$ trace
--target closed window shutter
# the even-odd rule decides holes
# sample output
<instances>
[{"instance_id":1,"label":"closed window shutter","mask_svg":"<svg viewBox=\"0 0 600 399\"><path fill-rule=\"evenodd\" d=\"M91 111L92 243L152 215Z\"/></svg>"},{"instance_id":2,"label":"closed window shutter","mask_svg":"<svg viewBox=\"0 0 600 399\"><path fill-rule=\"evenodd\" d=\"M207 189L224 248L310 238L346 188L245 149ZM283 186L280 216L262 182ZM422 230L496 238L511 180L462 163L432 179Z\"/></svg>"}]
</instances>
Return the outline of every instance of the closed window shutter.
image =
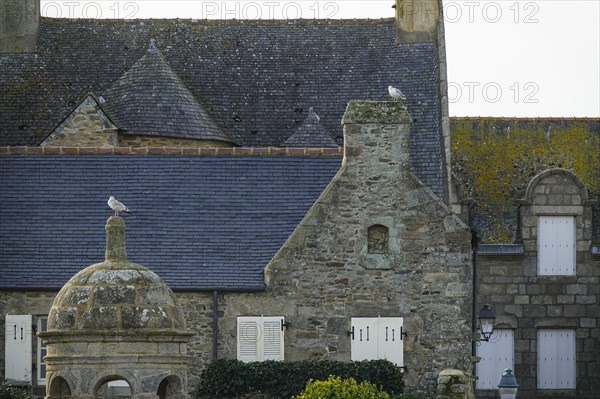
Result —
<instances>
[{"instance_id":1,"label":"closed window shutter","mask_svg":"<svg viewBox=\"0 0 600 399\"><path fill-rule=\"evenodd\" d=\"M240 317L239 316L237 326L237 359L246 362L256 361L260 360L259 349L259 322L256 318Z\"/></svg>"},{"instance_id":2,"label":"closed window shutter","mask_svg":"<svg viewBox=\"0 0 600 399\"><path fill-rule=\"evenodd\" d=\"M575 218L572 216L540 216L538 224L538 265L539 275L575 275L575 230Z\"/></svg>"},{"instance_id":3,"label":"closed window shutter","mask_svg":"<svg viewBox=\"0 0 600 399\"><path fill-rule=\"evenodd\" d=\"M238 317L237 324L237 359L246 362L270 360L284 360L284 333L283 331L284 317Z\"/></svg>"},{"instance_id":4,"label":"closed window shutter","mask_svg":"<svg viewBox=\"0 0 600 399\"><path fill-rule=\"evenodd\" d=\"M263 323L262 323L264 335L263 340L263 353L262 360L283 360L284 344L282 326L283 318L276 317L278 318L263 318Z\"/></svg>"},{"instance_id":5,"label":"closed window shutter","mask_svg":"<svg viewBox=\"0 0 600 399\"><path fill-rule=\"evenodd\" d=\"M557 275L574 275L575 273L574 267L575 263L575 217L559 217L557 221Z\"/></svg>"},{"instance_id":6,"label":"closed window shutter","mask_svg":"<svg viewBox=\"0 0 600 399\"><path fill-rule=\"evenodd\" d=\"M31 384L32 380L32 315L6 315L5 324L5 379L15 384Z\"/></svg>"},{"instance_id":7,"label":"closed window shutter","mask_svg":"<svg viewBox=\"0 0 600 399\"><path fill-rule=\"evenodd\" d=\"M553 329L538 330L538 388L543 389L575 389L575 330Z\"/></svg>"},{"instance_id":8,"label":"closed window shutter","mask_svg":"<svg viewBox=\"0 0 600 399\"><path fill-rule=\"evenodd\" d=\"M377 318L352 318L351 324L353 335L351 339L351 360L356 361L365 360L378 359L377 338Z\"/></svg>"},{"instance_id":9,"label":"closed window shutter","mask_svg":"<svg viewBox=\"0 0 600 399\"><path fill-rule=\"evenodd\" d=\"M477 375L477 389L483 390L490 389L494 390L496 389L505 368L509 368L514 369L514 335L513 330L505 329L496 329L491 337L492 341L488 342L482 341L478 344L477 351L477 356L481 358L476 367Z\"/></svg>"},{"instance_id":10,"label":"closed window shutter","mask_svg":"<svg viewBox=\"0 0 600 399\"><path fill-rule=\"evenodd\" d=\"M352 318L351 323L352 336L351 339L351 360L356 361L363 360L386 359L399 366L403 366L403 318L395 317L383 317L381 318Z\"/></svg>"}]
</instances>

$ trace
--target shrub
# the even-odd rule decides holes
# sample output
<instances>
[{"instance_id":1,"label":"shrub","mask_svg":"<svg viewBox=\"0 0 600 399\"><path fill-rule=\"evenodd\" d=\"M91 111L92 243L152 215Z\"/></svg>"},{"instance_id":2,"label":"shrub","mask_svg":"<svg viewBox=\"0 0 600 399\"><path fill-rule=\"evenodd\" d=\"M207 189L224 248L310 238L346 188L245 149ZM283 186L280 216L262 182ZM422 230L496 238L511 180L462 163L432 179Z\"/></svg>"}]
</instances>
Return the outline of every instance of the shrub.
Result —
<instances>
[{"instance_id":1,"label":"shrub","mask_svg":"<svg viewBox=\"0 0 600 399\"><path fill-rule=\"evenodd\" d=\"M343 378L353 378L358 382L369 381L390 394L400 394L403 390L403 376L400 368L385 360L376 360L353 362L325 361L321 360L289 362L270 361L246 363L232 359L219 359L208 364L201 373L200 377L201 381L196 390L196 399L230 399L253 393L261 393L275 399L288 399L304 390L307 383L310 379L317 380L326 380L331 374Z\"/></svg>"},{"instance_id":2,"label":"shrub","mask_svg":"<svg viewBox=\"0 0 600 399\"><path fill-rule=\"evenodd\" d=\"M314 380L309 380L304 391L301 392L298 396L294 396L293 399L389 399L390 397L387 392L382 391L368 381L364 381L359 384L352 378L344 379L334 376L330 376L326 381Z\"/></svg>"},{"instance_id":3,"label":"shrub","mask_svg":"<svg viewBox=\"0 0 600 399\"><path fill-rule=\"evenodd\" d=\"M0 399L31 399L30 395L23 389L10 385L9 383L0 378Z\"/></svg>"}]
</instances>

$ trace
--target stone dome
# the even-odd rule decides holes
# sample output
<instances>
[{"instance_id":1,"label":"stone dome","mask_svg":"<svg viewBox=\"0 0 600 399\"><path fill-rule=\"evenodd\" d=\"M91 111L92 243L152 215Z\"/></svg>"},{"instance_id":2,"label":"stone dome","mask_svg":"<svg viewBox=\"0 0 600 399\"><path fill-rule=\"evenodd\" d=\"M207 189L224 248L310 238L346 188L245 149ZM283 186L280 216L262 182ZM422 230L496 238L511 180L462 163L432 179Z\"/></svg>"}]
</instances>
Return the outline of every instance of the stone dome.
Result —
<instances>
[{"instance_id":1,"label":"stone dome","mask_svg":"<svg viewBox=\"0 0 600 399\"><path fill-rule=\"evenodd\" d=\"M106 261L89 266L76 274L65 284L56 297L49 314L48 323L48 331L68 330L72 334L77 332L107 330L120 334L127 333L127 329L136 334L150 330L185 330L185 323L183 314L177 303L174 293L156 274L145 267L127 260L124 241L125 224L121 217L111 217L106 224L107 238Z\"/></svg>"},{"instance_id":2,"label":"stone dome","mask_svg":"<svg viewBox=\"0 0 600 399\"><path fill-rule=\"evenodd\" d=\"M95 399L102 397L109 384L115 382L129 386L129 396L134 399L158 398L163 399L181 399L190 398L187 392L188 378L187 368L191 359L187 351L187 343L193 333L186 331L183 314L171 289L154 273L145 267L128 261L125 246L125 223L121 217L109 217L106 226L106 248L105 261L88 267L74 275L63 287L55 299L48 317L48 330L38 334L47 343L47 354L44 358L46 365L46 398Z\"/></svg>"}]
</instances>

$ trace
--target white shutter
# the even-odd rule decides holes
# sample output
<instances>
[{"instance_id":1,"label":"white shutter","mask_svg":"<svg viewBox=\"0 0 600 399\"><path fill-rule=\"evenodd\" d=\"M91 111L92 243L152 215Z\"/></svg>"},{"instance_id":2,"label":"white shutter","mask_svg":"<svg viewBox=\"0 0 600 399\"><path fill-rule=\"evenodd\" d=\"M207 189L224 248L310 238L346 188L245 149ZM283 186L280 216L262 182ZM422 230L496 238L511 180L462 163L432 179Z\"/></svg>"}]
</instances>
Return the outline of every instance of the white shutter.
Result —
<instances>
[{"instance_id":1,"label":"white shutter","mask_svg":"<svg viewBox=\"0 0 600 399\"><path fill-rule=\"evenodd\" d=\"M6 315L5 326L5 379L17 384L31 384L32 380L32 315Z\"/></svg>"},{"instance_id":2,"label":"white shutter","mask_svg":"<svg viewBox=\"0 0 600 399\"><path fill-rule=\"evenodd\" d=\"M284 360L284 333L282 328L284 321L284 317L238 317L237 322L237 359L246 362L269 360Z\"/></svg>"},{"instance_id":3,"label":"white shutter","mask_svg":"<svg viewBox=\"0 0 600 399\"><path fill-rule=\"evenodd\" d=\"M403 336L401 335L403 328L403 318L378 318L378 357L381 359L386 359L400 367L403 366Z\"/></svg>"},{"instance_id":4,"label":"white shutter","mask_svg":"<svg viewBox=\"0 0 600 399\"><path fill-rule=\"evenodd\" d=\"M394 363L399 366L403 366L403 318L397 317L369 318L365 317L351 318L351 360L355 361L379 359L386 359Z\"/></svg>"},{"instance_id":5,"label":"white shutter","mask_svg":"<svg viewBox=\"0 0 600 399\"><path fill-rule=\"evenodd\" d=\"M575 275L575 249L576 237L575 218L572 216L539 216L538 221L538 265L539 275Z\"/></svg>"},{"instance_id":6,"label":"white shutter","mask_svg":"<svg viewBox=\"0 0 600 399\"><path fill-rule=\"evenodd\" d=\"M377 359L378 354L377 341L377 318L352 318L351 323L351 329L352 333L351 342L351 360L355 361Z\"/></svg>"},{"instance_id":7,"label":"white shutter","mask_svg":"<svg viewBox=\"0 0 600 399\"><path fill-rule=\"evenodd\" d=\"M575 218L571 216L566 216L562 217L556 217L557 233L557 269L556 271L558 275L575 275L575 260L576 254L575 247L576 239Z\"/></svg>"},{"instance_id":8,"label":"white shutter","mask_svg":"<svg viewBox=\"0 0 600 399\"><path fill-rule=\"evenodd\" d=\"M476 367L477 383L477 389L483 390L486 389L496 389L505 368L509 368L514 369L514 335L513 330L507 329L495 329L490 342L481 341L477 349L477 356L481 358Z\"/></svg>"},{"instance_id":9,"label":"white shutter","mask_svg":"<svg viewBox=\"0 0 600 399\"><path fill-rule=\"evenodd\" d=\"M262 360L284 360L284 343L283 328L282 328L284 321L282 317L263 317L262 319L263 336Z\"/></svg>"},{"instance_id":10,"label":"white shutter","mask_svg":"<svg viewBox=\"0 0 600 399\"><path fill-rule=\"evenodd\" d=\"M575 389L575 368L576 364L575 357L575 330L552 329L538 330L538 389Z\"/></svg>"},{"instance_id":11,"label":"white shutter","mask_svg":"<svg viewBox=\"0 0 600 399\"><path fill-rule=\"evenodd\" d=\"M259 331L259 319L252 317L238 317L237 328L237 359L246 362L259 361L259 340L260 336Z\"/></svg>"}]
</instances>

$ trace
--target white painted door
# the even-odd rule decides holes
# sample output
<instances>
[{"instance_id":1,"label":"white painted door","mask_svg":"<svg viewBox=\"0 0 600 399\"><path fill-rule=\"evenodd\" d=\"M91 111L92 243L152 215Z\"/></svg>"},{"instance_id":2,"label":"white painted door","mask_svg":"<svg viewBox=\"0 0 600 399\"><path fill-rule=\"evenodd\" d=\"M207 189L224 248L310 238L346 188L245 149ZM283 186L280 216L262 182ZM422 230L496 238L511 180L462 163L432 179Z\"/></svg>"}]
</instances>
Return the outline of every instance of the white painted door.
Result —
<instances>
[{"instance_id":1,"label":"white painted door","mask_svg":"<svg viewBox=\"0 0 600 399\"><path fill-rule=\"evenodd\" d=\"M576 371L575 331L568 329L543 329L538 331L538 388L543 389L575 389Z\"/></svg>"},{"instance_id":2,"label":"white painted door","mask_svg":"<svg viewBox=\"0 0 600 399\"><path fill-rule=\"evenodd\" d=\"M32 315L6 315L5 326L5 379L21 383L26 383L31 384L32 380Z\"/></svg>"},{"instance_id":3,"label":"white painted door","mask_svg":"<svg viewBox=\"0 0 600 399\"><path fill-rule=\"evenodd\" d=\"M476 374L478 378L476 387L480 390L495 390L500 380L505 368L509 368L514 369L514 332L510 329L496 329L493 333L490 342L481 341L477 347L477 356L482 358L476 366Z\"/></svg>"}]
</instances>

